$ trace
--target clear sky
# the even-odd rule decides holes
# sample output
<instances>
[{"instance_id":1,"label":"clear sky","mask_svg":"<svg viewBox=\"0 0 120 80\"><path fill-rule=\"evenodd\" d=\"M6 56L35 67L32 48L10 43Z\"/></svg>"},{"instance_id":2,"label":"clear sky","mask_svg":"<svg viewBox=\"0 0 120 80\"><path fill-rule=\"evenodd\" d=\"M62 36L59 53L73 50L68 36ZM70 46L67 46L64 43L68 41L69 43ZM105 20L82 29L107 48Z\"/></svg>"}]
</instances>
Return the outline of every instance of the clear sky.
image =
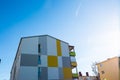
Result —
<instances>
[{"instance_id":1,"label":"clear sky","mask_svg":"<svg viewBox=\"0 0 120 80\"><path fill-rule=\"evenodd\" d=\"M120 29L119 31L120 26L119 21L120 23L120 1L118 0L0 0L0 58L2 59L2 63L0 65L0 80L9 80L10 72L13 63L20 39L21 37L39 35L48 34L55 37L63 40L75 46L76 54L77 54L76 58L78 63L78 70L85 74L85 72L90 72L90 75L93 75L91 71L91 66L92 62L105 60L106 59L110 57L112 57L120 55L120 42L119 44L120 36Z\"/></svg>"}]
</instances>

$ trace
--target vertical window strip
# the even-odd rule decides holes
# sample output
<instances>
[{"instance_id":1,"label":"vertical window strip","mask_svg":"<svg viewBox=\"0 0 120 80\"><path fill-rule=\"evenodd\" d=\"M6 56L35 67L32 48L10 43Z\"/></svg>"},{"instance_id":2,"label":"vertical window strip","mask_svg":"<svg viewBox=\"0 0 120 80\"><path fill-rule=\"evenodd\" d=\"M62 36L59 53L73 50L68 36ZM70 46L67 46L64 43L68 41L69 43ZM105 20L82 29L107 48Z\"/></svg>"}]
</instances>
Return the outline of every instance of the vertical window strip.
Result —
<instances>
[{"instance_id":1,"label":"vertical window strip","mask_svg":"<svg viewBox=\"0 0 120 80\"><path fill-rule=\"evenodd\" d=\"M40 80L40 77L41 69L42 68L38 67L38 80Z\"/></svg>"},{"instance_id":2,"label":"vertical window strip","mask_svg":"<svg viewBox=\"0 0 120 80\"><path fill-rule=\"evenodd\" d=\"M42 52L41 51L41 47L39 43L38 45L38 53Z\"/></svg>"},{"instance_id":3,"label":"vertical window strip","mask_svg":"<svg viewBox=\"0 0 120 80\"><path fill-rule=\"evenodd\" d=\"M38 64L41 64L41 58L42 57L38 56Z\"/></svg>"}]
</instances>

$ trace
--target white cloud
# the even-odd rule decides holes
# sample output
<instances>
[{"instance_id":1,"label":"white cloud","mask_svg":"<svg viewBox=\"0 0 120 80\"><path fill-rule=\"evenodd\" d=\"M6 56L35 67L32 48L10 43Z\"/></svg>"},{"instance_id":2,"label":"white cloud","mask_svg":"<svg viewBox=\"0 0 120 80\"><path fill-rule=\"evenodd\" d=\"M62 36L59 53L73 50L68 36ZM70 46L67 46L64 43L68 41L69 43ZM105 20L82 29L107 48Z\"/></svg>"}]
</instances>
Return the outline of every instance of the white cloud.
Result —
<instances>
[{"instance_id":1,"label":"white cloud","mask_svg":"<svg viewBox=\"0 0 120 80\"><path fill-rule=\"evenodd\" d=\"M82 5L79 4L76 10L76 14L74 15L78 16L79 15L80 7Z\"/></svg>"}]
</instances>

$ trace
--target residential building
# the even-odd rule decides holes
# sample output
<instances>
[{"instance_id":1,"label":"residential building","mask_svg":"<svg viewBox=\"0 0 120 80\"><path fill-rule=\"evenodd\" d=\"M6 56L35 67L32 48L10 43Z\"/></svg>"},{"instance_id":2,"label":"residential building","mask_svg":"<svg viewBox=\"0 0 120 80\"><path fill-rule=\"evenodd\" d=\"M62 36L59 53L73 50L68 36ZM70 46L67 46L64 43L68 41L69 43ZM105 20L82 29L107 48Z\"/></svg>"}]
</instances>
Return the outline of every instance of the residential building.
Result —
<instances>
[{"instance_id":1,"label":"residential building","mask_svg":"<svg viewBox=\"0 0 120 80\"><path fill-rule=\"evenodd\" d=\"M75 57L76 54L75 53L74 46L70 46L69 43L63 41L55 38L51 36L47 35L40 35L40 36L22 37L20 41L16 55L14 61L11 71L11 72L10 80L72 80L76 78L77 80L78 76L77 67L77 63ZM73 74L73 70L74 68L74 72Z\"/></svg>"},{"instance_id":2,"label":"residential building","mask_svg":"<svg viewBox=\"0 0 120 80\"><path fill-rule=\"evenodd\" d=\"M99 75L100 73L100 79L103 80L120 80L120 58L118 57L112 57L114 58L110 58L104 61L97 64Z\"/></svg>"}]
</instances>

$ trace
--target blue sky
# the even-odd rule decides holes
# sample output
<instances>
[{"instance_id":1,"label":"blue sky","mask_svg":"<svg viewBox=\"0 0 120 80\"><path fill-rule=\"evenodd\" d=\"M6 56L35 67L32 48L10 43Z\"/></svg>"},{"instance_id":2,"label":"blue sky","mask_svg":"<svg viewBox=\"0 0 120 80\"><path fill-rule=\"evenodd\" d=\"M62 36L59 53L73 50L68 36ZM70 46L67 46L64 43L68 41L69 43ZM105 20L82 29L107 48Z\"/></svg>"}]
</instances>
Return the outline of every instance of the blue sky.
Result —
<instances>
[{"instance_id":1,"label":"blue sky","mask_svg":"<svg viewBox=\"0 0 120 80\"><path fill-rule=\"evenodd\" d=\"M75 48L77 56L76 56L78 64L78 70L85 74L86 71L90 72L90 76L92 74L90 66L94 61L101 61L106 59L110 57L118 56L120 50L119 46L120 32L119 30L120 24L119 25L120 19L120 1L118 0L10 0L12 1L6 0L0 0L0 53L0 58L2 59L2 63L0 65L0 80L9 80L9 76L10 72L20 39L21 37L28 36L39 35L48 34L55 37L63 40L70 43L70 44L75 46Z\"/></svg>"}]
</instances>

